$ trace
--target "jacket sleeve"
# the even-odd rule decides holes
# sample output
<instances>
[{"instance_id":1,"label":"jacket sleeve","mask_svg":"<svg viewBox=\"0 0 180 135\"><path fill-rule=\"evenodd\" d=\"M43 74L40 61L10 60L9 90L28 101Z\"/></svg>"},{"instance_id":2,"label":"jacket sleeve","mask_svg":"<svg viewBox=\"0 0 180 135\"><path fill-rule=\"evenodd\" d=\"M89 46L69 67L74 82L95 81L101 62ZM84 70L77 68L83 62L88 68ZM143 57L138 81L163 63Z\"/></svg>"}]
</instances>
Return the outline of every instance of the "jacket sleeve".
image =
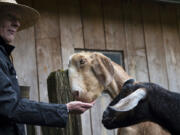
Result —
<instances>
[{"instance_id":1,"label":"jacket sleeve","mask_svg":"<svg viewBox=\"0 0 180 135\"><path fill-rule=\"evenodd\" d=\"M4 118L8 120L13 121L17 123L31 124L36 125L57 126L58 127L65 127L67 121L68 115L67 106L64 104L51 104L39 102L32 101L27 99L23 99L19 98L18 93L14 90L12 86L13 86L12 82L5 72L2 69L2 67L0 67L0 119L2 116L3 120Z\"/></svg>"}]
</instances>

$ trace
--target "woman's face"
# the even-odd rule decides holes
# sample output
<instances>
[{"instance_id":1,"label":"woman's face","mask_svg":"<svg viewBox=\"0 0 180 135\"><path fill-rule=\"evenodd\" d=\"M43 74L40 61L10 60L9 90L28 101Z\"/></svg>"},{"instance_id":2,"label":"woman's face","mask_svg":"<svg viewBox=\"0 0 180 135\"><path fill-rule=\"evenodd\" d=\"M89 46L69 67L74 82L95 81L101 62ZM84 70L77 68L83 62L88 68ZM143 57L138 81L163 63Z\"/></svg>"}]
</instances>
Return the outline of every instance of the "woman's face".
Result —
<instances>
[{"instance_id":1,"label":"woman's face","mask_svg":"<svg viewBox=\"0 0 180 135\"><path fill-rule=\"evenodd\" d=\"M11 12L3 12L5 13L0 13L0 36L4 39L6 43L9 43L13 41L15 37L17 31L20 26L20 16L15 13Z\"/></svg>"}]
</instances>

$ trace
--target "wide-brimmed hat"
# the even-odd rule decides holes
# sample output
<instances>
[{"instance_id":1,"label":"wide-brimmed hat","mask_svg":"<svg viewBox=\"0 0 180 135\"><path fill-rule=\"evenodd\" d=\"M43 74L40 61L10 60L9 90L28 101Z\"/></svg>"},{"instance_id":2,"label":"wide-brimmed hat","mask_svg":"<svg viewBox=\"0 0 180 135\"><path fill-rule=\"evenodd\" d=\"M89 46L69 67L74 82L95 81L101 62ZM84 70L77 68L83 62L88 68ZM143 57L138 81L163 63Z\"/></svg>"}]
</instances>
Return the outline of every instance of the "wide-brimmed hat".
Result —
<instances>
[{"instance_id":1,"label":"wide-brimmed hat","mask_svg":"<svg viewBox=\"0 0 180 135\"><path fill-rule=\"evenodd\" d=\"M19 31L23 29L27 28L35 24L36 20L37 21L40 16L39 12L36 10L30 7L25 5L19 4L14 0L0 0L0 11L2 10L6 11L10 11L9 10L16 13L21 16L21 17L20 21L21 25L19 29Z\"/></svg>"}]
</instances>

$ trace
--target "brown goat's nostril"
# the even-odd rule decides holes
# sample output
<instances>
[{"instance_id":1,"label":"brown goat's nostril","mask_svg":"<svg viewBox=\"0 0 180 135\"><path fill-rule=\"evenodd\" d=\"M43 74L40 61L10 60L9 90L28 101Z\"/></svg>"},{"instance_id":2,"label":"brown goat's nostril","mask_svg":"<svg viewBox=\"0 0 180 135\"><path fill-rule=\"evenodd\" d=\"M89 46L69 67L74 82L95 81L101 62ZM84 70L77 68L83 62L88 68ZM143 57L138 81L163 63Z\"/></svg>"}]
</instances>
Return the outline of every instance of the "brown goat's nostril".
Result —
<instances>
[{"instance_id":1,"label":"brown goat's nostril","mask_svg":"<svg viewBox=\"0 0 180 135\"><path fill-rule=\"evenodd\" d=\"M73 93L72 93L74 97L79 97L79 91L73 91Z\"/></svg>"}]
</instances>

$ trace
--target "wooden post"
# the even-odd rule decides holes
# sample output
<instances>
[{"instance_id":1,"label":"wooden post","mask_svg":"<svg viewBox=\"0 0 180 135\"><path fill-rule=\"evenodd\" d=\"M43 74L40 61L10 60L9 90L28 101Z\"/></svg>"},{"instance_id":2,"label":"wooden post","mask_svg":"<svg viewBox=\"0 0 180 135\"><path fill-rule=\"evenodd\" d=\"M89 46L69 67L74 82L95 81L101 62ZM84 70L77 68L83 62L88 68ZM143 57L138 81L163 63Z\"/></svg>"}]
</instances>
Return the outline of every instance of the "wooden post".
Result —
<instances>
[{"instance_id":1,"label":"wooden post","mask_svg":"<svg viewBox=\"0 0 180 135\"><path fill-rule=\"evenodd\" d=\"M30 86L20 86L20 92L21 98L25 98L29 99L30 95ZM25 125L25 129L26 135L35 135L36 134L35 131L35 127L32 125Z\"/></svg>"},{"instance_id":2,"label":"wooden post","mask_svg":"<svg viewBox=\"0 0 180 135\"><path fill-rule=\"evenodd\" d=\"M68 72L67 70L63 71L64 70L57 70L59 71L52 72L49 76L47 80L47 82L49 101L51 103L57 103L62 104L67 103L73 100L73 98L70 91L69 81L68 76ZM68 124L67 122L66 128L60 128L44 127L42 128L43 132L43 135L82 135L82 131L81 120L79 115L69 115Z\"/></svg>"}]
</instances>

